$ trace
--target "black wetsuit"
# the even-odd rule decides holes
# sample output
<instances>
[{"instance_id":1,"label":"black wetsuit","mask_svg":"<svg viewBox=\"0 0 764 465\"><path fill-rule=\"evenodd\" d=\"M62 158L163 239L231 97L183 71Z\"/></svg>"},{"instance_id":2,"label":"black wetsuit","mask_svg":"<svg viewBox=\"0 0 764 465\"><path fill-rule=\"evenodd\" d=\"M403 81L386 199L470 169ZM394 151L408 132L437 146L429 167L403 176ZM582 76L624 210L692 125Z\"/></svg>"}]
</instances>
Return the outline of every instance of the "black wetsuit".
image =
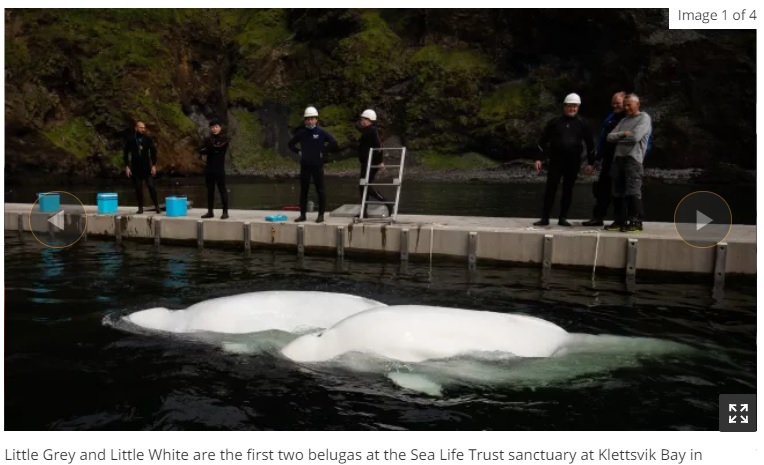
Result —
<instances>
[{"instance_id":1,"label":"black wetsuit","mask_svg":"<svg viewBox=\"0 0 764 465\"><path fill-rule=\"evenodd\" d=\"M157 148L155 143L150 136L134 132L126 138L123 151L123 161L125 166L130 168L132 175L131 175L136 195L139 208L139 212L142 212L144 203L143 198L143 183L145 182L147 186L152 200L159 213L159 206L155 184L151 172L151 167L156 166L157 160Z\"/></svg>"},{"instance_id":2,"label":"black wetsuit","mask_svg":"<svg viewBox=\"0 0 764 465\"><path fill-rule=\"evenodd\" d=\"M339 147L334 137L318 126L310 128L304 126L297 129L288 144L289 149L296 153L301 153L300 168L300 201L301 217L305 217L307 209L307 199L311 178L314 182L319 198L319 215L323 216L326 206L326 194L325 190L323 165L325 161L324 153L338 151ZM299 151L296 144L300 145Z\"/></svg>"},{"instance_id":3,"label":"black wetsuit","mask_svg":"<svg viewBox=\"0 0 764 465\"><path fill-rule=\"evenodd\" d=\"M225 180L225 157L231 140L226 136L222 134L211 135L205 139L204 143L200 151L201 155L206 155L207 159L206 169L205 173L207 192L208 213L212 213L214 208L215 187L217 186L221 197L224 214L228 212L228 198Z\"/></svg>"},{"instance_id":4,"label":"black wetsuit","mask_svg":"<svg viewBox=\"0 0 764 465\"><path fill-rule=\"evenodd\" d=\"M563 190L560 207L559 219L566 219L572 200L572 194L574 185L581 167L581 155L585 144L588 164L592 165L594 161L595 150L593 134L588 124L580 116L569 117L564 115L550 120L545 128L538 146L549 159L549 164L542 216L543 219L549 220L559 182L563 180Z\"/></svg>"},{"instance_id":5,"label":"black wetsuit","mask_svg":"<svg viewBox=\"0 0 764 465\"><path fill-rule=\"evenodd\" d=\"M360 179L365 179L368 166L369 154L370 148L381 148L381 142L376 124L372 124L362 129L358 150L358 157L360 164ZM383 163L383 153L380 151L375 151L372 155L372 166L369 170L369 183L373 183L379 169L374 167ZM372 186L368 187L368 194L380 201L386 201L385 197ZM359 185L359 196L363 196L364 186Z\"/></svg>"},{"instance_id":6,"label":"black wetsuit","mask_svg":"<svg viewBox=\"0 0 764 465\"><path fill-rule=\"evenodd\" d=\"M599 177L597 182L593 183L593 191L596 201L593 211L593 219L598 220L602 220L606 217L608 209L612 200L612 184L611 169L616 146L618 144L607 142L606 137L617 125L625 115L623 111L619 113L611 113L604 122L598 142L597 154L597 158L602 160L602 164Z\"/></svg>"}]
</instances>

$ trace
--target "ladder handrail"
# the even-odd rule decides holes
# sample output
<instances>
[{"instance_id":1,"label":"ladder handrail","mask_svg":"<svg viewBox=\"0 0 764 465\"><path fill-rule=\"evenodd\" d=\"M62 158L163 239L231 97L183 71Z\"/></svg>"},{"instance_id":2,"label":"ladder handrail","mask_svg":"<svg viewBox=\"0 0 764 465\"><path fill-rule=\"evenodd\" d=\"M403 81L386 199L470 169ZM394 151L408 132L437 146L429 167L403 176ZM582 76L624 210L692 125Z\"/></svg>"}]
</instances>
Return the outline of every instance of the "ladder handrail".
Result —
<instances>
[{"instance_id":1,"label":"ladder handrail","mask_svg":"<svg viewBox=\"0 0 764 465\"><path fill-rule=\"evenodd\" d=\"M406 147L394 148L370 148L368 155L367 166L363 186L364 185L361 206L361 210L358 218L363 221L366 205L369 204L393 204L394 206L391 218L393 222L397 220L397 216L403 177L403 173L405 162ZM399 168L398 178L393 183L369 183L370 171L372 167L378 168L384 164L384 155L386 150L401 150L401 160L399 165L390 165L391 168L395 167ZM367 201L368 190L371 185L385 185L396 186L395 202L385 201L387 202L378 201L380 202ZM383 162L379 165L372 165L372 158L375 150L381 151L383 155Z\"/></svg>"}]
</instances>

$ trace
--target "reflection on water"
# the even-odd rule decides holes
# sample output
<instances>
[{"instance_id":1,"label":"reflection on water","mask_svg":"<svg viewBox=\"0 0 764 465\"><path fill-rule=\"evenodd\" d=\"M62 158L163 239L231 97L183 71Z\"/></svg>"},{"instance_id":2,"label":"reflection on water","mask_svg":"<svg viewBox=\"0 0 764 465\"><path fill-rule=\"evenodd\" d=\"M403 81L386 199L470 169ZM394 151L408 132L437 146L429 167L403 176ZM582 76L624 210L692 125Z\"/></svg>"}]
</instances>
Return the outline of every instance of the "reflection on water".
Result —
<instances>
[{"instance_id":1,"label":"reflection on water","mask_svg":"<svg viewBox=\"0 0 764 465\"><path fill-rule=\"evenodd\" d=\"M403 266L396 260L369 262L347 257L343 260L254 249L248 258L242 252L187 248L93 241L62 250L46 249L31 239L20 242L15 233L5 235L6 311L6 424L8 429L463 429L716 429L718 394L756 391L756 317L755 282L729 280L723 296L714 298L710 281L689 282L684 276L650 278L640 273L631 292L620 274L577 272L553 269L543 285L539 268L490 267L413 261ZM656 338L693 347L698 351L655 360L639 358L600 375L583 374L561 384L539 385L566 370L567 365L530 365L517 372L504 372L505 379L521 376L520 382L499 387L461 382L445 386L440 401L403 388L375 372L318 371L297 367L268 352L253 355L240 345L229 345L227 351L210 344L151 334L133 334L103 325L104 317L154 307L183 308L214 297L264 290L306 290L349 293L391 304L419 304L529 314L552 322L571 332L635 338ZM434 376L432 370L475 378L493 375L494 362L466 365L459 360L438 367L418 367L414 375ZM403 376L398 383L420 383L422 379ZM67 393L66 403L54 392Z\"/></svg>"}]
</instances>

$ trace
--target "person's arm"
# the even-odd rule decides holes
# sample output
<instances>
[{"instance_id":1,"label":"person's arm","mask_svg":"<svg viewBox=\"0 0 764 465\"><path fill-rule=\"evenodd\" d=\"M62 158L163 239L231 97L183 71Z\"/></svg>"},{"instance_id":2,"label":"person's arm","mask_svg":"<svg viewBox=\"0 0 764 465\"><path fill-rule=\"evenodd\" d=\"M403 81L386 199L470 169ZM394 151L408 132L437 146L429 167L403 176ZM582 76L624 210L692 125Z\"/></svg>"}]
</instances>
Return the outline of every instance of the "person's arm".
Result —
<instances>
[{"instance_id":1,"label":"person's arm","mask_svg":"<svg viewBox=\"0 0 764 465\"><path fill-rule=\"evenodd\" d=\"M617 142L621 140L623 135L621 134L623 133L618 130L620 129L622 124L626 119L625 118L620 121L612 131L606 136L606 140L609 142Z\"/></svg>"},{"instance_id":2,"label":"person's arm","mask_svg":"<svg viewBox=\"0 0 764 465\"><path fill-rule=\"evenodd\" d=\"M339 150L339 146L336 140L333 136L333 135L326 131L323 132L326 136L327 140L326 151L329 152L338 152Z\"/></svg>"},{"instance_id":3,"label":"person's arm","mask_svg":"<svg viewBox=\"0 0 764 465\"><path fill-rule=\"evenodd\" d=\"M608 117L606 117L602 124L601 128L598 135L596 147L595 159L600 160L604 153L604 147L606 140L605 128L606 128L608 123L613 116L612 112Z\"/></svg>"},{"instance_id":4,"label":"person's arm","mask_svg":"<svg viewBox=\"0 0 764 465\"><path fill-rule=\"evenodd\" d=\"M377 128L373 126L373 130L369 132L369 146L373 149L377 149L381 148L381 142ZM382 151L373 151L372 160L372 165L383 165L384 161L384 157Z\"/></svg>"},{"instance_id":5,"label":"person's arm","mask_svg":"<svg viewBox=\"0 0 764 465\"><path fill-rule=\"evenodd\" d=\"M553 119L547 123L544 129L540 138L537 146L539 150L536 156L536 161L540 161L545 158L544 151L548 144L550 139L553 126L556 119Z\"/></svg>"},{"instance_id":6,"label":"person's arm","mask_svg":"<svg viewBox=\"0 0 764 465\"><path fill-rule=\"evenodd\" d=\"M646 136L650 134L651 126L651 121L649 117L645 114L640 119L636 127L631 131L624 131L621 140L628 142L637 142L641 140Z\"/></svg>"},{"instance_id":7,"label":"person's arm","mask_svg":"<svg viewBox=\"0 0 764 465\"><path fill-rule=\"evenodd\" d=\"M197 152L201 155L199 156L208 155L208 143L209 139L205 138L202 143L202 144Z\"/></svg>"},{"instance_id":8,"label":"person's arm","mask_svg":"<svg viewBox=\"0 0 764 465\"><path fill-rule=\"evenodd\" d=\"M156 174L157 158L158 158L157 149L157 144L155 140L151 137L151 143L149 149L149 153L151 164L151 174L154 175Z\"/></svg>"},{"instance_id":9,"label":"person's arm","mask_svg":"<svg viewBox=\"0 0 764 465\"><path fill-rule=\"evenodd\" d=\"M123 152L123 163L125 167L126 176L130 177L131 173L130 166L130 161L129 157L130 151L130 138L125 137L124 141Z\"/></svg>"},{"instance_id":10,"label":"person's arm","mask_svg":"<svg viewBox=\"0 0 764 465\"><path fill-rule=\"evenodd\" d=\"M300 153L300 152L296 146L296 143L299 142L300 129L297 129L288 143L288 147L292 152L296 154Z\"/></svg>"}]
</instances>

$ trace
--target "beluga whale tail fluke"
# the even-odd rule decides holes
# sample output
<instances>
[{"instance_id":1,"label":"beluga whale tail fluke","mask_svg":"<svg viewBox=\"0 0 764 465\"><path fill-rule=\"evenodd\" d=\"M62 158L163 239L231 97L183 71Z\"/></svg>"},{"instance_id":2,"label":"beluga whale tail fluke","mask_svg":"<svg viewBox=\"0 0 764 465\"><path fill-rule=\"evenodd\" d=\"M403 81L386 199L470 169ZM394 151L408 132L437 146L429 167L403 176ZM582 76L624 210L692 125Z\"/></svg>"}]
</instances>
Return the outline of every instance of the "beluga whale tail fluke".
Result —
<instances>
[{"instance_id":1,"label":"beluga whale tail fluke","mask_svg":"<svg viewBox=\"0 0 764 465\"><path fill-rule=\"evenodd\" d=\"M356 352L403 362L417 363L427 360L445 359L461 355L483 352L501 352L517 357L550 357L567 342L568 334L564 329L547 321L530 316L443 307L410 305L398 305L370 309L348 317L326 330L301 336L284 347L281 351L284 356L296 362L322 362L331 360L344 354Z\"/></svg>"}]
</instances>

